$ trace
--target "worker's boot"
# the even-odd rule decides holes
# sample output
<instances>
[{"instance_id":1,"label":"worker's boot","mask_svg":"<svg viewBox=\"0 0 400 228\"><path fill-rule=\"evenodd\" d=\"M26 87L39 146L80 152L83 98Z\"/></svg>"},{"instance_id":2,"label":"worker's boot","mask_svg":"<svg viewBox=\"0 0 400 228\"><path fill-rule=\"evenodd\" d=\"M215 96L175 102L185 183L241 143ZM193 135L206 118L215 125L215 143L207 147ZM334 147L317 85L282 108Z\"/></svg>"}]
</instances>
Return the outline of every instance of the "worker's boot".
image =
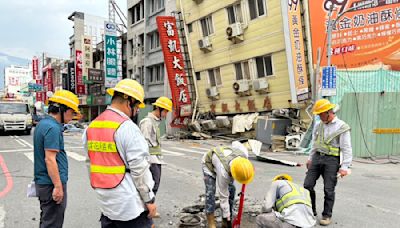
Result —
<instances>
[{"instance_id":1,"label":"worker's boot","mask_svg":"<svg viewBox=\"0 0 400 228\"><path fill-rule=\"evenodd\" d=\"M215 218L214 214L211 214L207 215L208 228L216 228Z\"/></svg>"}]
</instances>

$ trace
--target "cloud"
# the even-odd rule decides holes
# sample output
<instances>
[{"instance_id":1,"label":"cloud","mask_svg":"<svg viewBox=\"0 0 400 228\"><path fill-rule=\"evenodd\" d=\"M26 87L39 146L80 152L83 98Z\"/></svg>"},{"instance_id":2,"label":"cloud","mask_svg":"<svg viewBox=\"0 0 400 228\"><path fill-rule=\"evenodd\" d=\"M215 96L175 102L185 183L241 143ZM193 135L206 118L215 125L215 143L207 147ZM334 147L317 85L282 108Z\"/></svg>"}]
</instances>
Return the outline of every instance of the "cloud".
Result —
<instances>
[{"instance_id":1,"label":"cloud","mask_svg":"<svg viewBox=\"0 0 400 228\"><path fill-rule=\"evenodd\" d=\"M0 56L0 63L5 64L3 65L8 64L9 60L8 56Z\"/></svg>"},{"instance_id":2,"label":"cloud","mask_svg":"<svg viewBox=\"0 0 400 228\"><path fill-rule=\"evenodd\" d=\"M69 38L73 33L73 22L68 20L68 16L72 14L74 11L78 11L97 16L108 17L108 1L88 0L36 0L32 1L15 0L9 1L0 7L0 25L2 29L2 33L0 37L0 52L19 57L31 59L35 55L39 55L44 52L48 53L52 56L62 57L65 58L69 57ZM117 3L126 15L126 0L118 0Z\"/></svg>"}]
</instances>

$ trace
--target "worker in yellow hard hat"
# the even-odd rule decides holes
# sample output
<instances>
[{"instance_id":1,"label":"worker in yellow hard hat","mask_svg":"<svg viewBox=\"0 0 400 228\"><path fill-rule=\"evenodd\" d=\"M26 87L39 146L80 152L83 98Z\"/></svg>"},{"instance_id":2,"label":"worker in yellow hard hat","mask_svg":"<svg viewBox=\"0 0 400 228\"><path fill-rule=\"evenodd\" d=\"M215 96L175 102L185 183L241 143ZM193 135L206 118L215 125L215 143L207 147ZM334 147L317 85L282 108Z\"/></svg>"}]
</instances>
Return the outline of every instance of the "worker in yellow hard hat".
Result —
<instances>
[{"instance_id":1,"label":"worker in yellow hard hat","mask_svg":"<svg viewBox=\"0 0 400 228\"><path fill-rule=\"evenodd\" d=\"M67 123L72 120L73 116L80 113L79 108L79 98L73 93L66 90L58 90L49 99L48 114L38 123L34 132L33 142L34 144L34 181L36 185L36 190L40 205L41 210L40 217L40 227L62 227L64 219L64 215L67 203L67 191L66 187L68 178L68 161L66 153L64 149L63 128L62 124Z\"/></svg>"},{"instance_id":2,"label":"worker in yellow hard hat","mask_svg":"<svg viewBox=\"0 0 400 228\"><path fill-rule=\"evenodd\" d=\"M167 114L172 111L172 102L169 98L162 96L157 99L153 104L153 111L148 113L146 117L141 120L139 126L144 136L148 143L149 147L150 157L149 161L151 165L150 166L150 170L153 176L154 184L153 192L156 194L158 190L160 184L161 176L161 165L165 164L163 160L162 154L161 145L160 131L159 126L162 120L166 118Z\"/></svg>"},{"instance_id":3,"label":"worker in yellow hard hat","mask_svg":"<svg viewBox=\"0 0 400 228\"><path fill-rule=\"evenodd\" d=\"M148 145L138 126L130 118L137 113L138 109L144 107L144 89L137 81L130 79L125 79L118 82L114 88L107 89L107 93L112 96L111 105L92 122L87 129L85 136L87 149L90 162L90 179L91 185L97 194L102 214L100 220L102 227L152 227L153 223L152 219L156 213L155 195L152 190L154 185L148 162L149 152Z\"/></svg>"},{"instance_id":4,"label":"worker in yellow hard hat","mask_svg":"<svg viewBox=\"0 0 400 228\"><path fill-rule=\"evenodd\" d=\"M273 178L271 186L265 197L261 215L257 216L256 222L258 228L283 227L312 227L315 225L316 221L312 211L311 202L309 191L298 185L292 182L292 177L289 175L284 173L278 175Z\"/></svg>"},{"instance_id":5,"label":"worker in yellow hard hat","mask_svg":"<svg viewBox=\"0 0 400 228\"><path fill-rule=\"evenodd\" d=\"M218 188L220 200L220 205L222 212L222 228L231 227L232 223L232 212L234 204L235 190L233 182L235 180L242 184L248 184L254 179L254 168L251 162L247 158L248 151L244 145L240 143L232 143L231 147L223 146L216 147L204 154L202 161L202 167L204 178L206 194L205 209L209 228L215 228L216 226L214 213L215 209L215 199L216 187L218 184Z\"/></svg>"},{"instance_id":6,"label":"worker in yellow hard hat","mask_svg":"<svg viewBox=\"0 0 400 228\"><path fill-rule=\"evenodd\" d=\"M304 183L304 188L308 189L310 193L314 215L317 215L315 198L316 198L314 187L318 178L322 175L324 182L324 191L325 195L324 200L324 208L320 222L321 225L328 225L331 223L332 211L335 199L335 187L337 183L337 175L343 177L349 174L349 167L352 161L352 152L350 132L350 126L336 116L334 111L335 105L326 99L320 99L315 104L313 108L313 114L319 116L321 121L314 126L313 137L313 145L306 166L308 170Z\"/></svg>"}]
</instances>

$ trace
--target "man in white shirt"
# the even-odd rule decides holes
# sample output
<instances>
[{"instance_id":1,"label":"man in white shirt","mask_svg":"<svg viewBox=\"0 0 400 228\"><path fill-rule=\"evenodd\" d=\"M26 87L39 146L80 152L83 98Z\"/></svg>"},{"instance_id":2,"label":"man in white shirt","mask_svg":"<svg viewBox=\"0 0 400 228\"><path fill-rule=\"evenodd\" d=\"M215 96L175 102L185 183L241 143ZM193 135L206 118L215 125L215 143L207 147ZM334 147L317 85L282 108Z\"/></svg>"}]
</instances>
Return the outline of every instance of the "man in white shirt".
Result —
<instances>
[{"instance_id":1,"label":"man in white shirt","mask_svg":"<svg viewBox=\"0 0 400 228\"><path fill-rule=\"evenodd\" d=\"M324 182L324 208L320 222L321 225L329 225L331 222L332 212L335 199L335 189L337 182L337 176L343 177L349 174L349 167L352 161L352 152L350 132L350 128L348 124L336 117L334 111L335 105L330 103L329 100L323 99L319 99L315 104L313 108L313 115L319 115L321 122L315 126L313 134L313 145L306 165L308 170L304 183L304 188L310 191L310 194L314 215L317 215L315 198L317 197L314 189L317 179L322 175ZM341 162L341 157L343 158Z\"/></svg>"},{"instance_id":2,"label":"man in white shirt","mask_svg":"<svg viewBox=\"0 0 400 228\"><path fill-rule=\"evenodd\" d=\"M85 134L84 138L90 161L90 178L91 184L98 196L98 200L100 204L100 209L102 214L100 219L102 228L121 227L152 227L153 223L152 218L156 213L156 206L154 202L155 198L152 189L154 185L148 162L149 153L147 143L136 124L130 118L136 114L138 108L144 107L144 91L141 85L137 82L131 79L123 79L113 88L106 90L112 97L112 104L90 124Z\"/></svg>"}]
</instances>

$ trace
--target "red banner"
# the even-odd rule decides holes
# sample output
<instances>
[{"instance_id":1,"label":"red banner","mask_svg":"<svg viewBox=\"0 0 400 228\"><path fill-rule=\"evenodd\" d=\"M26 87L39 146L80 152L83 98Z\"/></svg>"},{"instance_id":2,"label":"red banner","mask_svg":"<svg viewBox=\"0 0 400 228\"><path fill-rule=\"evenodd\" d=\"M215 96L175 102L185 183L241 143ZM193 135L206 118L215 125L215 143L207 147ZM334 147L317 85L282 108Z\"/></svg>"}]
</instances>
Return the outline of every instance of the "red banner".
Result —
<instances>
[{"instance_id":1,"label":"red banner","mask_svg":"<svg viewBox=\"0 0 400 228\"><path fill-rule=\"evenodd\" d=\"M76 91L78 95L82 95L85 94L85 86L83 80L83 76L82 57L82 51L80 50L76 50L76 59L75 63L76 63L75 67L76 85Z\"/></svg>"},{"instance_id":2,"label":"red banner","mask_svg":"<svg viewBox=\"0 0 400 228\"><path fill-rule=\"evenodd\" d=\"M38 60L35 56L32 60L32 68L33 78L34 80L38 80L39 78Z\"/></svg>"},{"instance_id":3,"label":"red banner","mask_svg":"<svg viewBox=\"0 0 400 228\"><path fill-rule=\"evenodd\" d=\"M181 50L180 42L176 26L176 19L172 16L158 16L156 19L159 33L161 46L163 51L165 65L167 70L168 77L171 90L174 109L174 119L170 126L175 127L182 127L187 124L189 120L187 116L190 116L191 110L191 103L186 73L184 69L184 61ZM181 109L185 111L181 113ZM189 115L188 114L188 109L190 110Z\"/></svg>"},{"instance_id":4,"label":"red banner","mask_svg":"<svg viewBox=\"0 0 400 228\"><path fill-rule=\"evenodd\" d=\"M53 69L49 67L47 70L47 91L51 91L54 92L53 79Z\"/></svg>"}]
</instances>

